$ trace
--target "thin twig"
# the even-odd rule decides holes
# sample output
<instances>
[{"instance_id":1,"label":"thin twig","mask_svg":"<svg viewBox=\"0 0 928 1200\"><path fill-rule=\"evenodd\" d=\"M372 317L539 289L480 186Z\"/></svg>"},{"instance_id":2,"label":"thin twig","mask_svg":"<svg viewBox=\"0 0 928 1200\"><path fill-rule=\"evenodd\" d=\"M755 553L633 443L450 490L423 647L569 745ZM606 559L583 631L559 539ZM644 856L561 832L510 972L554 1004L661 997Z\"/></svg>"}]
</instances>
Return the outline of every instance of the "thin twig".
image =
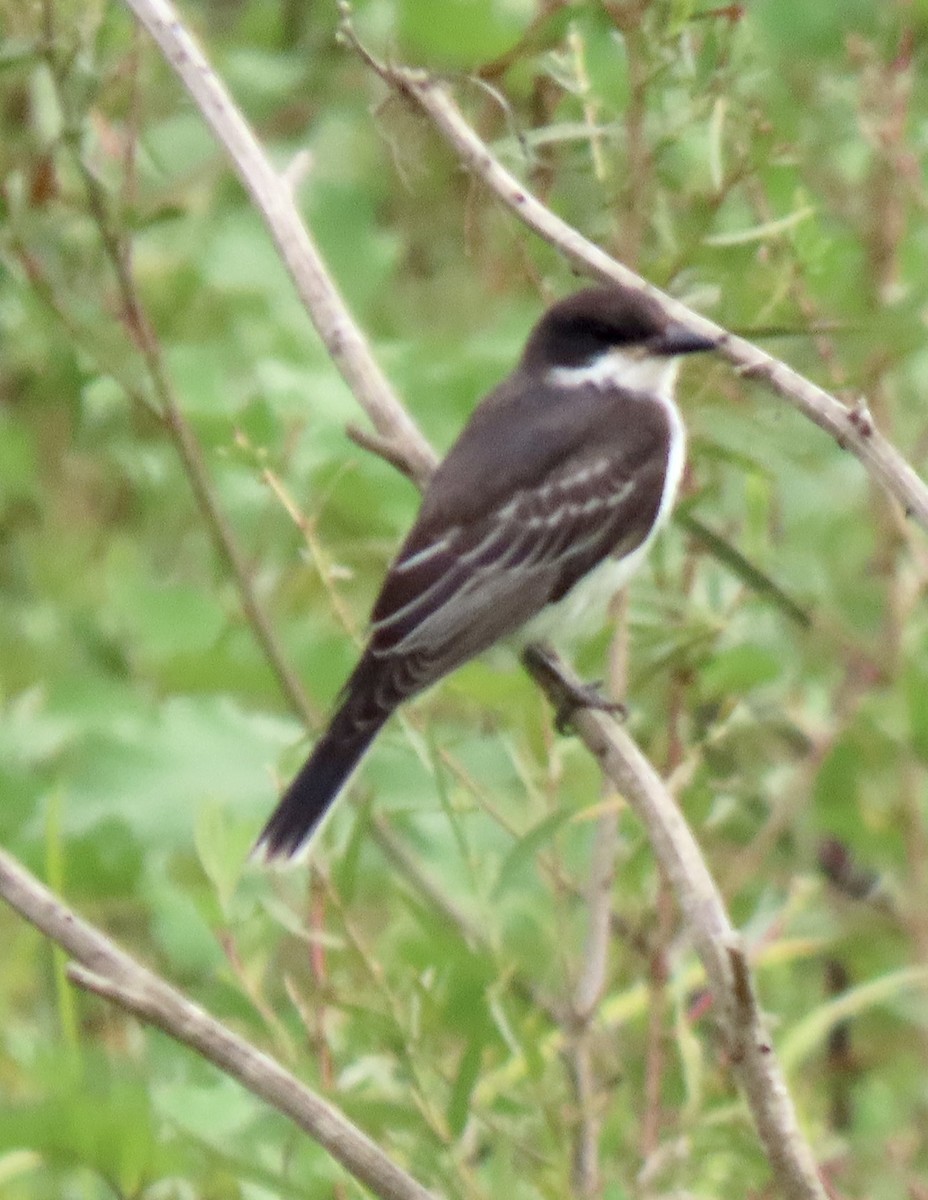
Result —
<instances>
[{"instance_id":1,"label":"thin twig","mask_svg":"<svg viewBox=\"0 0 928 1200\"><path fill-rule=\"evenodd\" d=\"M587 887L587 930L579 975L574 984L561 1022L565 1038L565 1055L574 1092L577 1114L573 1135L573 1185L578 1197L588 1200L600 1194L602 1183L600 1164L600 1137L602 1122L602 1101L598 1094L593 1043L597 1011L606 989L609 950L611 942L612 894L618 845L618 811L612 807L597 819Z\"/></svg>"},{"instance_id":2,"label":"thin twig","mask_svg":"<svg viewBox=\"0 0 928 1200\"><path fill-rule=\"evenodd\" d=\"M376 814L370 822L371 834L383 853L401 872L404 878L413 884L417 892L432 904L435 914L444 920L471 949L488 948L488 940L484 931L446 894L437 881L410 852L404 842L398 837L384 817Z\"/></svg>"},{"instance_id":3,"label":"thin twig","mask_svg":"<svg viewBox=\"0 0 928 1200\"><path fill-rule=\"evenodd\" d=\"M370 1138L269 1056L252 1046L126 953L66 905L4 851L0 849L0 896L16 911L76 960L68 972L74 983L105 998L200 1054L310 1135L358 1180L384 1200L433 1200L435 1196L392 1162Z\"/></svg>"},{"instance_id":4,"label":"thin twig","mask_svg":"<svg viewBox=\"0 0 928 1200\"><path fill-rule=\"evenodd\" d=\"M596 1076L593 1065L592 1030L586 1027L572 1034L565 1048L565 1055L577 1110L576 1131L573 1136L572 1171L573 1188L580 1200L590 1200L600 1192L602 1184L599 1157L599 1142L602 1119L596 1089Z\"/></svg>"},{"instance_id":5,"label":"thin twig","mask_svg":"<svg viewBox=\"0 0 928 1200\"><path fill-rule=\"evenodd\" d=\"M106 192L85 160L79 139L75 138L72 145L73 155L84 185L90 209L117 282L125 322L144 360L161 418L175 446L196 501L216 548L235 583L245 615L285 695L306 724L313 725L319 718L300 680L288 659L258 596L248 564L233 531L214 494L212 483L199 443L183 412L165 364L157 338L145 311L135 281L130 250L117 233L109 210Z\"/></svg>"}]
</instances>

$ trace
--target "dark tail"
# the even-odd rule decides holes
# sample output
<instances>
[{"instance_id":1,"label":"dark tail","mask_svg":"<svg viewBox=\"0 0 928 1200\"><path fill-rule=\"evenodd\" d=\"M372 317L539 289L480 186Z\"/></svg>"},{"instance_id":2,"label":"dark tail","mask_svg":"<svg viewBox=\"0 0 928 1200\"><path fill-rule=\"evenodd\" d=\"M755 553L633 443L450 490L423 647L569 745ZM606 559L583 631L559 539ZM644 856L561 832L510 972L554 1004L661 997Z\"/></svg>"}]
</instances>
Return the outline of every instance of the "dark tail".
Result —
<instances>
[{"instance_id":1,"label":"dark tail","mask_svg":"<svg viewBox=\"0 0 928 1200\"><path fill-rule=\"evenodd\" d=\"M252 854L267 861L277 858L292 858L304 846L323 816L338 796L364 753L390 714L390 710L367 711L359 718L357 699L349 693L327 730L315 747L310 757L286 791L262 832Z\"/></svg>"}]
</instances>

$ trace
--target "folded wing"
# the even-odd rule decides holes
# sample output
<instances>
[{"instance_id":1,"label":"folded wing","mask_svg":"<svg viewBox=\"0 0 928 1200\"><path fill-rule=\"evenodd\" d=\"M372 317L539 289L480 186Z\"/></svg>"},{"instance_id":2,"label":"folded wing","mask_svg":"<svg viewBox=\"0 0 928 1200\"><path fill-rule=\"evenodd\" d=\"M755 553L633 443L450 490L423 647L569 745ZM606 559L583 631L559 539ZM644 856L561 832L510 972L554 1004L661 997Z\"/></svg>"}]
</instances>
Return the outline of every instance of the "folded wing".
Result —
<instances>
[{"instance_id":1,"label":"folded wing","mask_svg":"<svg viewBox=\"0 0 928 1200\"><path fill-rule=\"evenodd\" d=\"M467 522L440 528L414 528L386 579L372 615L370 654L382 660L415 655L422 687L516 630L547 605L562 598L574 584L608 555L629 553L647 536L660 504L664 474L659 457L609 453L610 447L595 446L574 454L537 484L509 494L505 502Z\"/></svg>"}]
</instances>

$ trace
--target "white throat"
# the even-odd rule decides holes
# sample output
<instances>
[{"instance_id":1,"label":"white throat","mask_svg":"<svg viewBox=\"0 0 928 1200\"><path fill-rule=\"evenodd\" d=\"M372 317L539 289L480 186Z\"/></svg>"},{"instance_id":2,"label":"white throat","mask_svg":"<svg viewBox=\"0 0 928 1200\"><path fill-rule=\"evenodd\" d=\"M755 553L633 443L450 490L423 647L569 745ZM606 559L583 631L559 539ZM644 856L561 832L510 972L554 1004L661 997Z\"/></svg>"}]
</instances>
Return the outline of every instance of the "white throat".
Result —
<instances>
[{"instance_id":1,"label":"white throat","mask_svg":"<svg viewBox=\"0 0 928 1200\"><path fill-rule=\"evenodd\" d=\"M620 349L613 349L599 356L591 363L576 367L555 367L550 369L548 376L550 382L559 386L576 387L588 385L617 387L649 394L665 401L672 400L674 384L679 370L679 358L653 355L629 353Z\"/></svg>"}]
</instances>

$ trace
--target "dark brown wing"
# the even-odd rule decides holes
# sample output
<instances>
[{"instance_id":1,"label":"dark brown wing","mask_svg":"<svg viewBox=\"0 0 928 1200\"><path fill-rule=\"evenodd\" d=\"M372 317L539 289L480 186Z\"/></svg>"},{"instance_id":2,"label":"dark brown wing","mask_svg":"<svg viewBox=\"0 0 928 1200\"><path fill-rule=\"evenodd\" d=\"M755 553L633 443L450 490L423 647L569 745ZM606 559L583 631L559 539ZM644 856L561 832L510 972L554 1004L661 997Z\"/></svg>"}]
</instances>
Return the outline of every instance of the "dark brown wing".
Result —
<instances>
[{"instance_id":1,"label":"dark brown wing","mask_svg":"<svg viewBox=\"0 0 928 1200\"><path fill-rule=\"evenodd\" d=\"M372 614L371 653L382 660L414 653L423 687L520 627L550 602L556 601L611 552L628 553L645 539L657 515L664 484L670 435L668 419L662 408L633 393L587 386L569 390L536 388L529 408L520 394L490 397L449 453L427 494L419 518L389 572ZM513 421L513 406L524 410Z\"/></svg>"}]
</instances>

